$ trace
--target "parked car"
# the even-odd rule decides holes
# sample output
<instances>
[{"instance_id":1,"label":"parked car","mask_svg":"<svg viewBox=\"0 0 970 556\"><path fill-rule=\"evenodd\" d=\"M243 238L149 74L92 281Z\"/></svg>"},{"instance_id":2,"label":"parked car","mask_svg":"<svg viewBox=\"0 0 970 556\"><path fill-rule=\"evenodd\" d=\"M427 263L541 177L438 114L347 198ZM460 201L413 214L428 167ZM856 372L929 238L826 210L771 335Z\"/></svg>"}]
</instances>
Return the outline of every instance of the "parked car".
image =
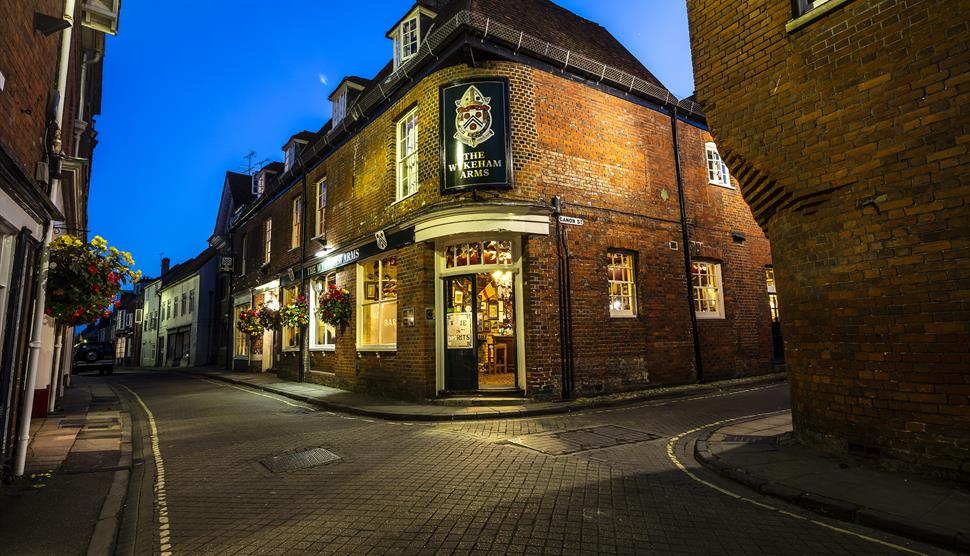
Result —
<instances>
[{"instance_id":1,"label":"parked car","mask_svg":"<svg viewBox=\"0 0 970 556\"><path fill-rule=\"evenodd\" d=\"M76 374L84 371L97 370L101 375L108 374L113 374L115 362L115 348L113 343L109 342L87 342L76 346L73 358L72 372Z\"/></svg>"}]
</instances>

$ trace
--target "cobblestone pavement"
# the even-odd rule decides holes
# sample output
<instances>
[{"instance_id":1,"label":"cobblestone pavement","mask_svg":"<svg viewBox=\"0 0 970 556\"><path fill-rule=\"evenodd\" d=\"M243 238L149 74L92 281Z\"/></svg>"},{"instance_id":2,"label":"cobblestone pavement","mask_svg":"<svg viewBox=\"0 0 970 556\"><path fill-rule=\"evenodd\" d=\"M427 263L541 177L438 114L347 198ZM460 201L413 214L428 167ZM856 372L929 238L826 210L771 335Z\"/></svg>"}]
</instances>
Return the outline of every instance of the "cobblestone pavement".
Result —
<instances>
[{"instance_id":1,"label":"cobblestone pavement","mask_svg":"<svg viewBox=\"0 0 970 556\"><path fill-rule=\"evenodd\" d=\"M434 424L393 423L314 410L292 401L209 380L173 374L127 373L114 377L141 397L155 417L165 474L164 500L167 505L171 549L174 554L402 553L627 554L843 554L898 553L900 548L935 554L941 551L864 528L823 519L770 500L771 505L792 512L790 516L716 491L713 484L756 500L768 500L706 472L693 461L690 434L671 450L704 485L674 465L666 448L671 437L715 421L788 408L787 385L541 418ZM339 462L274 474L257 460L319 446L340 457Z\"/></svg>"}]
</instances>

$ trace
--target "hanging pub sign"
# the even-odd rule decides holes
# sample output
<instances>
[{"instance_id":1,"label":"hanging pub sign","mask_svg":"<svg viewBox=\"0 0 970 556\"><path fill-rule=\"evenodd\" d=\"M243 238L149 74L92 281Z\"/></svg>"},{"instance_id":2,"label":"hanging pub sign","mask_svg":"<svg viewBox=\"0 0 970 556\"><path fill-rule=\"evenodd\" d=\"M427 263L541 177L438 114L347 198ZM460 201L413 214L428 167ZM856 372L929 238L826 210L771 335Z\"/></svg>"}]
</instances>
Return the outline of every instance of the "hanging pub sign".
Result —
<instances>
[{"instance_id":1,"label":"hanging pub sign","mask_svg":"<svg viewBox=\"0 0 970 556\"><path fill-rule=\"evenodd\" d=\"M442 194L478 189L503 189L512 187L511 140L509 129L509 87L507 79L498 77L464 80L443 85L440 90L440 107Z\"/></svg>"}]
</instances>

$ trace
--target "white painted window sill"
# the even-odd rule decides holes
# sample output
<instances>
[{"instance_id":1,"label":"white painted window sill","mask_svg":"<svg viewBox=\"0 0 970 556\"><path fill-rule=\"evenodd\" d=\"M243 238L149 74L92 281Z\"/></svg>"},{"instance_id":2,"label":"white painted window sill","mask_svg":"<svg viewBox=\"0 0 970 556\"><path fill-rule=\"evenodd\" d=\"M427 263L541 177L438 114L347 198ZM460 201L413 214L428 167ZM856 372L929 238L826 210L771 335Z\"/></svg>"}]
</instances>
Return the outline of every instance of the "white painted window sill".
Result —
<instances>
[{"instance_id":1,"label":"white painted window sill","mask_svg":"<svg viewBox=\"0 0 970 556\"><path fill-rule=\"evenodd\" d=\"M788 22L785 27L787 33L793 33L848 3L854 0L831 0L816 8L811 10Z\"/></svg>"},{"instance_id":2,"label":"white painted window sill","mask_svg":"<svg viewBox=\"0 0 970 556\"><path fill-rule=\"evenodd\" d=\"M720 183L721 182L709 181L709 184L712 185L727 189L734 190L736 189L733 185Z\"/></svg>"},{"instance_id":3,"label":"white painted window sill","mask_svg":"<svg viewBox=\"0 0 970 556\"><path fill-rule=\"evenodd\" d=\"M311 346L308 351L315 352L335 352L335 345L325 345L321 346Z\"/></svg>"}]
</instances>

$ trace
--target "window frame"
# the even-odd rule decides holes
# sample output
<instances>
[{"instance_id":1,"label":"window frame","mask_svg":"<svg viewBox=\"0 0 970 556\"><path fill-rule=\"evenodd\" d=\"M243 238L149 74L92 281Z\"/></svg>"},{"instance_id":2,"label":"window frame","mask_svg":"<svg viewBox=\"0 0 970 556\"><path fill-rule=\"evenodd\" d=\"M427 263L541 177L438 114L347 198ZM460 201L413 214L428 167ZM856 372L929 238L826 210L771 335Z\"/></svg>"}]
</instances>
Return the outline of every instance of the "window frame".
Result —
<instances>
[{"instance_id":1,"label":"window frame","mask_svg":"<svg viewBox=\"0 0 970 556\"><path fill-rule=\"evenodd\" d=\"M624 249L607 249L607 282L608 286L607 293L609 300L608 306L610 314L610 318L637 318L638 314L637 262L636 252ZM614 309L612 299L614 296L612 289L613 284L628 284L630 287L630 309ZM614 255L629 259L630 266L628 268L630 275L630 281L613 280L610 272L612 268L627 268L625 267L617 267L611 263Z\"/></svg>"},{"instance_id":2,"label":"window frame","mask_svg":"<svg viewBox=\"0 0 970 556\"><path fill-rule=\"evenodd\" d=\"M240 256L240 274L241 276L246 274L246 255L248 235L246 232L243 232L241 237Z\"/></svg>"},{"instance_id":3,"label":"window frame","mask_svg":"<svg viewBox=\"0 0 970 556\"><path fill-rule=\"evenodd\" d=\"M188 298L188 313L194 313L195 297L195 290L193 289L189 291Z\"/></svg>"},{"instance_id":4,"label":"window frame","mask_svg":"<svg viewBox=\"0 0 970 556\"><path fill-rule=\"evenodd\" d=\"M421 12L417 11L414 15L401 21L395 32L393 41L394 45L394 69L395 71L408 61L417 55L421 45L421 22L420 20ZM413 31L414 35L413 40L405 43L405 33ZM404 54L405 45L409 45L413 42L414 49L407 55ZM413 23L413 29L405 30L405 27Z\"/></svg>"},{"instance_id":5,"label":"window frame","mask_svg":"<svg viewBox=\"0 0 970 556\"><path fill-rule=\"evenodd\" d=\"M419 130L418 107L415 106L405 112L395 123L395 203L417 194L419 188ZM413 150L406 154L402 154L402 131L413 118L413 125L411 129L413 136L408 139L413 141ZM408 164L413 171L408 174L409 183L405 184L403 168ZM404 195L406 185L412 185L409 180L413 180L413 190ZM407 128L403 133L408 133Z\"/></svg>"},{"instance_id":6,"label":"window frame","mask_svg":"<svg viewBox=\"0 0 970 556\"><path fill-rule=\"evenodd\" d=\"M281 343L282 351L287 352L299 351L300 347L299 327L281 326ZM295 284L293 285L281 287L280 296L281 307L286 305L292 302L300 295L299 286Z\"/></svg>"},{"instance_id":7,"label":"window frame","mask_svg":"<svg viewBox=\"0 0 970 556\"><path fill-rule=\"evenodd\" d=\"M391 258L397 258L397 252L387 252L356 264L356 309L357 313L356 326L356 348L358 352L371 351L397 351L397 338L399 326L397 315L399 308L398 302L399 298L395 290L395 297L373 301L364 302L364 274L365 266L380 260L379 274L377 280L379 296L383 294L380 285L383 281L384 273L384 261ZM377 305L394 302L395 310L394 343L363 344L363 338L363 311L365 306Z\"/></svg>"},{"instance_id":8,"label":"window frame","mask_svg":"<svg viewBox=\"0 0 970 556\"><path fill-rule=\"evenodd\" d=\"M691 260L691 280L693 308L696 318L701 319L725 319L725 308L723 290L723 276L722 265L720 262L708 260ZM697 293L699 289L708 290L713 288L710 286L702 286L695 284L694 276L698 274L694 272L694 265L706 265L715 269L715 287L717 307L717 312L698 310L698 300ZM707 275L711 275L710 270Z\"/></svg>"},{"instance_id":9,"label":"window frame","mask_svg":"<svg viewBox=\"0 0 970 556\"><path fill-rule=\"evenodd\" d=\"M311 320L309 328L309 351L335 351L336 347L336 338L337 334L336 327L323 323L317 318L317 310L319 306L319 295L323 292L317 292L315 288L315 284L322 282L325 290L331 282L336 286L336 271L318 275L311 278L311 297L310 301L311 313ZM321 324L324 328L324 343L319 343L316 341L318 329ZM332 343L325 343L328 336L332 339Z\"/></svg>"},{"instance_id":10,"label":"window frame","mask_svg":"<svg viewBox=\"0 0 970 556\"><path fill-rule=\"evenodd\" d=\"M238 359L243 358L248 359L251 349L250 341L252 337L238 329L234 322L238 320L238 316L241 311L251 308L251 302L245 302L243 303L234 305L233 322L234 337L233 358ZM238 343L241 338L245 353L239 353L240 344Z\"/></svg>"},{"instance_id":11,"label":"window frame","mask_svg":"<svg viewBox=\"0 0 970 556\"><path fill-rule=\"evenodd\" d=\"M265 219L264 226L264 250L263 265L268 265L271 261L272 221L272 217Z\"/></svg>"},{"instance_id":12,"label":"window frame","mask_svg":"<svg viewBox=\"0 0 970 556\"><path fill-rule=\"evenodd\" d=\"M717 148L716 143L710 141L705 143L705 157L708 180L709 184L731 189L735 189L731 182L729 170L721 157Z\"/></svg>"},{"instance_id":13,"label":"window frame","mask_svg":"<svg viewBox=\"0 0 970 556\"><path fill-rule=\"evenodd\" d=\"M773 265L765 265L765 277L769 308L769 317L772 322L780 322L780 307L777 293L775 275Z\"/></svg>"},{"instance_id":14,"label":"window frame","mask_svg":"<svg viewBox=\"0 0 970 556\"><path fill-rule=\"evenodd\" d=\"M323 238L325 235L325 213L327 197L327 177L325 176L316 182L314 200L314 238Z\"/></svg>"},{"instance_id":15,"label":"window frame","mask_svg":"<svg viewBox=\"0 0 970 556\"><path fill-rule=\"evenodd\" d=\"M291 243L290 250L295 249L299 247L302 239L301 237L302 231L302 220L301 216L302 208L302 196L297 196L292 200L291 207L292 224L291 233Z\"/></svg>"}]
</instances>

